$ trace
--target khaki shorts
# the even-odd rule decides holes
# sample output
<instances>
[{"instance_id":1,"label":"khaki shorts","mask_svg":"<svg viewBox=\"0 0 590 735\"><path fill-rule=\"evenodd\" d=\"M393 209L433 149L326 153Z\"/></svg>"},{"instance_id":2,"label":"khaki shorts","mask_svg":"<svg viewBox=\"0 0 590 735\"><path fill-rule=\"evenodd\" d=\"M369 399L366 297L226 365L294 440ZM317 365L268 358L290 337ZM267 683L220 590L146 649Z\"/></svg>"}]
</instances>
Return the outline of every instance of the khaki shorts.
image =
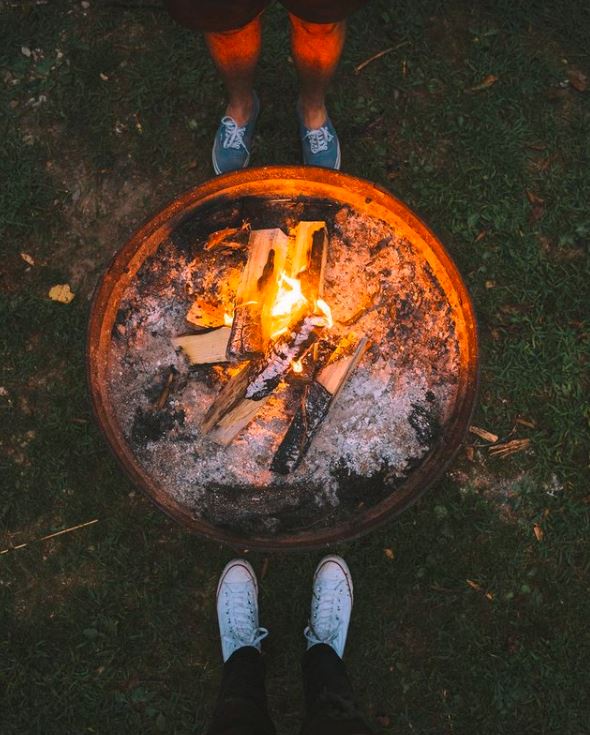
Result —
<instances>
[{"instance_id":1,"label":"khaki shorts","mask_svg":"<svg viewBox=\"0 0 590 735\"><path fill-rule=\"evenodd\" d=\"M238 29L249 23L274 1L272 0L164 0L169 12L175 20L192 30L210 32L220 32ZM340 22L357 9L366 4L369 0L280 0L281 4L293 15L304 21L321 24Z\"/></svg>"}]
</instances>

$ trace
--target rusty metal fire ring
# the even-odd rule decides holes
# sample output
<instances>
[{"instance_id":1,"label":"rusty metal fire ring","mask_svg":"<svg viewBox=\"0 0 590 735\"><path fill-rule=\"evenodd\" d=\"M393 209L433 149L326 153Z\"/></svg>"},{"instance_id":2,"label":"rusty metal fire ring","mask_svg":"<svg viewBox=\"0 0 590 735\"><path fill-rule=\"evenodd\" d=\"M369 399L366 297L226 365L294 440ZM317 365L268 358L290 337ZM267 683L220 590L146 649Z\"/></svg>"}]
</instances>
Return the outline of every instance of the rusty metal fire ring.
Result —
<instances>
[{"instance_id":1,"label":"rusty metal fire ring","mask_svg":"<svg viewBox=\"0 0 590 735\"><path fill-rule=\"evenodd\" d=\"M476 399L478 383L478 345L476 321L470 297L455 264L433 232L404 204L387 191L369 182L339 172L311 167L264 167L249 169L210 180L181 195L136 232L116 254L95 293L90 314L87 349L87 373L93 408L97 421L116 457L133 482L163 511L187 529L214 540L240 548L275 550L311 549L353 539L377 527L412 505L446 469L458 450L469 425ZM450 418L446 421L443 434L423 461L394 492L372 507L361 509L351 518L332 526L270 536L237 533L199 518L172 496L141 464L124 436L116 417L107 383L111 337L122 295L146 259L155 253L163 239L190 216L207 208L222 208L241 199L251 197L300 201L311 200L330 200L355 209L386 222L420 251L435 268L456 320L460 360L456 397Z\"/></svg>"}]
</instances>

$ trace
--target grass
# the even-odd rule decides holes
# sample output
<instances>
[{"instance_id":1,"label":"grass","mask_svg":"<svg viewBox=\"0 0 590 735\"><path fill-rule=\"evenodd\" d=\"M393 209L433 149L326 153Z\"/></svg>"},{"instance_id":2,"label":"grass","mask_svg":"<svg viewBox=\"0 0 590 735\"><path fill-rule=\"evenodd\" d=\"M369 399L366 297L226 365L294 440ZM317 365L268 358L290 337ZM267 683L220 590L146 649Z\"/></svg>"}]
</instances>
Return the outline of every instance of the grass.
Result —
<instances>
[{"instance_id":1,"label":"grass","mask_svg":"<svg viewBox=\"0 0 590 735\"><path fill-rule=\"evenodd\" d=\"M469 284L479 317L482 342L482 388L476 423L504 436L519 415L535 424L517 431L531 439L531 450L502 461L477 448L472 461L462 455L445 478L421 503L378 532L340 549L352 566L357 594L347 658L361 705L383 732L434 734L584 733L588 730L589 525L588 478L589 380L590 91L579 92L565 82L574 67L587 72L590 11L582 1L528 4L375 0L353 18L342 65L329 102L342 139L344 170L388 187L437 229ZM95 526L0 556L0 667L3 733L200 733L212 706L220 671L213 598L217 575L233 551L184 534L136 493L114 463L90 415L84 375L84 341L91 289L113 253L138 223L183 189L209 177L209 148L223 94L201 41L173 25L157 3L34 3L0 3L1 126L0 407L1 545L16 544L97 517ZM311 576L319 554L270 557L260 596L264 621L273 631L266 647L271 708L285 733L297 733L301 707L298 666ZM293 108L297 82L287 56L285 14L277 5L268 11L259 85L263 105L254 163L298 163ZM48 301L49 286L70 281L77 297L67 306ZM355 75L352 68L378 50L404 44ZM470 92L490 73L499 79L486 89ZM36 265L29 269L19 253L32 255ZM532 531L536 523L544 534L539 542ZM260 571L264 557L250 555Z\"/></svg>"}]
</instances>

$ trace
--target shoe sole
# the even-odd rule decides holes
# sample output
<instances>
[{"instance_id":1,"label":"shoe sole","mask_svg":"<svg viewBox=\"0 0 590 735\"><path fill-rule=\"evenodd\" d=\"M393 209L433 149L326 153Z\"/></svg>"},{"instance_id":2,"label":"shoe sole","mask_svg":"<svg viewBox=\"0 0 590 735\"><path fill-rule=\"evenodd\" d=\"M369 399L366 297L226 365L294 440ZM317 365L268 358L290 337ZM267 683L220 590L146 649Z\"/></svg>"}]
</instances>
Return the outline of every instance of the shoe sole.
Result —
<instances>
[{"instance_id":1,"label":"shoe sole","mask_svg":"<svg viewBox=\"0 0 590 735\"><path fill-rule=\"evenodd\" d=\"M241 559L235 559L226 564L226 565L221 573L216 592L216 601L218 601L219 591L226 575L229 570L235 566L242 566L248 571L253 580L257 597L258 595L258 584L256 575L252 566L248 561Z\"/></svg>"},{"instance_id":2,"label":"shoe sole","mask_svg":"<svg viewBox=\"0 0 590 735\"><path fill-rule=\"evenodd\" d=\"M321 569L324 564L331 561L337 564L342 570L345 576L351 597L351 601L353 604L354 600L353 585L352 576L348 566L343 558L337 555L328 555L321 560L316 568L314 575L313 582L314 584Z\"/></svg>"}]
</instances>

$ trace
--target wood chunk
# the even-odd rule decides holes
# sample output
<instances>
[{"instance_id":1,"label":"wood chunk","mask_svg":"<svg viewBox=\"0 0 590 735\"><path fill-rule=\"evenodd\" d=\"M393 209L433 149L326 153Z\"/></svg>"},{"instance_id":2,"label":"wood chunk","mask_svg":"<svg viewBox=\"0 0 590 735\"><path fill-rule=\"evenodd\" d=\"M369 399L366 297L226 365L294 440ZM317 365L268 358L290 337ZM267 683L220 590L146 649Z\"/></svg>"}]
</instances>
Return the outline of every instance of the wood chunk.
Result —
<instances>
[{"instance_id":1,"label":"wood chunk","mask_svg":"<svg viewBox=\"0 0 590 735\"><path fill-rule=\"evenodd\" d=\"M348 378L355 369L367 348L369 343L366 337L361 338L359 341L353 344L351 335L341 341L326 366L322 369L317 377L317 381L325 387L333 396L333 401L337 398Z\"/></svg>"},{"instance_id":2,"label":"wood chunk","mask_svg":"<svg viewBox=\"0 0 590 735\"><path fill-rule=\"evenodd\" d=\"M299 360L318 338L320 330L327 325L325 317L318 315L311 315L303 317L288 333L281 336L270 348L264 361L261 361L260 366L254 369L244 397L255 400L259 400L274 390L291 366L293 362Z\"/></svg>"},{"instance_id":3,"label":"wood chunk","mask_svg":"<svg viewBox=\"0 0 590 735\"><path fill-rule=\"evenodd\" d=\"M249 241L249 256L237 291L233 322L227 352L227 359L235 361L252 358L264 354L265 342L262 321L262 311L265 301L273 302L276 292L279 274L284 270L289 238L279 229L251 231Z\"/></svg>"},{"instance_id":4,"label":"wood chunk","mask_svg":"<svg viewBox=\"0 0 590 735\"><path fill-rule=\"evenodd\" d=\"M241 400L233 409L221 417L210 434L210 438L217 443L227 447L234 439L250 422L270 397L270 395L262 399L257 401L246 399Z\"/></svg>"},{"instance_id":5,"label":"wood chunk","mask_svg":"<svg viewBox=\"0 0 590 735\"><path fill-rule=\"evenodd\" d=\"M284 335L271 346L266 357L250 362L238 373L231 378L222 389L206 414L202 426L203 433L210 433L218 425L222 426L225 437L234 436L243 428L261 407L289 369L293 360L298 360L318 337L319 332L326 324L324 316L312 315L303 318L289 334ZM255 411L253 403L259 404Z\"/></svg>"},{"instance_id":6,"label":"wood chunk","mask_svg":"<svg viewBox=\"0 0 590 735\"><path fill-rule=\"evenodd\" d=\"M230 327L221 327L211 331L198 334L181 336L171 339L174 346L183 350L191 364L202 364L222 362L226 361L226 351L230 333Z\"/></svg>"},{"instance_id":7,"label":"wood chunk","mask_svg":"<svg viewBox=\"0 0 590 735\"><path fill-rule=\"evenodd\" d=\"M315 434L328 413L331 406L338 396L347 380L358 364L368 346L368 340L364 337L355 343L350 336L341 341L327 364L319 373L315 381L306 387L300 406L292 420L288 429L272 460L271 470L279 474L287 474L296 469L305 455Z\"/></svg>"},{"instance_id":8,"label":"wood chunk","mask_svg":"<svg viewBox=\"0 0 590 735\"><path fill-rule=\"evenodd\" d=\"M288 474L298 466L307 450L315 433L327 414L332 400L332 394L318 382L314 381L305 388L300 405L291 422L286 433L273 458L271 465L271 470L279 474Z\"/></svg>"},{"instance_id":9,"label":"wood chunk","mask_svg":"<svg viewBox=\"0 0 590 735\"><path fill-rule=\"evenodd\" d=\"M323 296L324 276L328 253L328 234L325 221L304 221L298 223L294 231L294 241L289 260L289 268L291 277L301 279L304 294L312 304L319 298Z\"/></svg>"},{"instance_id":10,"label":"wood chunk","mask_svg":"<svg viewBox=\"0 0 590 735\"><path fill-rule=\"evenodd\" d=\"M209 433L224 416L234 410L239 403L244 400L244 395L250 379L252 365L248 363L225 384L215 400L206 413L202 425L202 429L204 433Z\"/></svg>"},{"instance_id":11,"label":"wood chunk","mask_svg":"<svg viewBox=\"0 0 590 735\"><path fill-rule=\"evenodd\" d=\"M186 321L192 326L205 329L215 328L226 325L227 308L219 302L215 303L199 297L194 302L186 316Z\"/></svg>"}]
</instances>

